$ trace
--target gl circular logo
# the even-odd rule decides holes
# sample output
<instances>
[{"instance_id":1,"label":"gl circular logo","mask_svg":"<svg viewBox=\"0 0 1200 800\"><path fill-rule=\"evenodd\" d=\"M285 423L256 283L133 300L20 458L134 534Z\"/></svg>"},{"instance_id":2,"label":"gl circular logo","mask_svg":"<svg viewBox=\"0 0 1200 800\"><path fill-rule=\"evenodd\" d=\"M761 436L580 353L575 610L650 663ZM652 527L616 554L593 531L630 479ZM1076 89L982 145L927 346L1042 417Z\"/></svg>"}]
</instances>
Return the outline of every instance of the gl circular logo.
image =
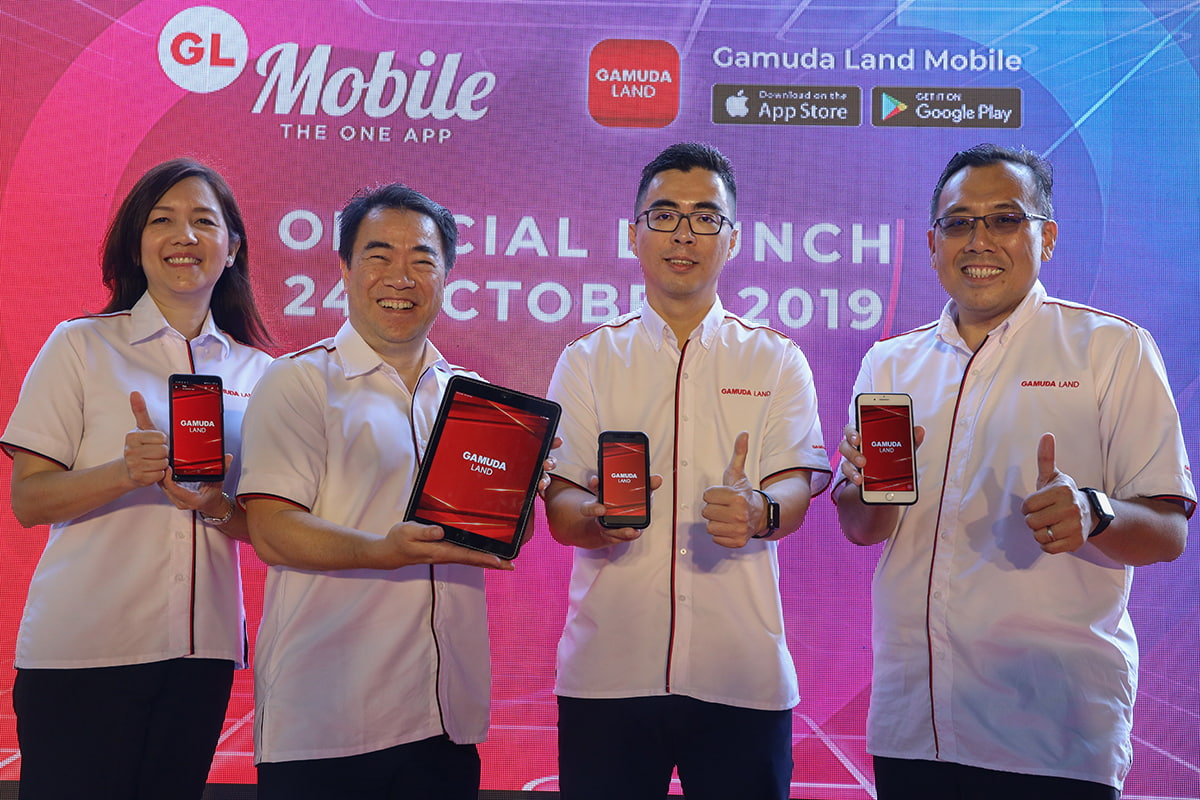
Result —
<instances>
[{"instance_id":1,"label":"gl circular logo","mask_svg":"<svg viewBox=\"0 0 1200 800\"><path fill-rule=\"evenodd\" d=\"M158 58L163 71L176 85L190 92L209 93L225 88L239 76L248 61L248 37L237 19L223 10L206 6L196 6L182 11L169 20L161 31L158 43Z\"/></svg>"}]
</instances>

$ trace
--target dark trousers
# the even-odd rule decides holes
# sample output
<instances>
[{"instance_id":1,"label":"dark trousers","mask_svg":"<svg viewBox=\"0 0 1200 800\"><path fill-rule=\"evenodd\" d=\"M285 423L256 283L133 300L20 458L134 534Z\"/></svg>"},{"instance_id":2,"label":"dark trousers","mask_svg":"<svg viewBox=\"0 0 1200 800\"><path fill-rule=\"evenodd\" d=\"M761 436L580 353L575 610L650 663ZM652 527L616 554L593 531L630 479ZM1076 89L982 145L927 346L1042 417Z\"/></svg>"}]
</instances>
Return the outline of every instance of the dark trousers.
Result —
<instances>
[{"instance_id":1,"label":"dark trousers","mask_svg":"<svg viewBox=\"0 0 1200 800\"><path fill-rule=\"evenodd\" d=\"M788 797L793 764L791 750L792 717L790 711L761 711L705 702L682 696L664 696L616 699L558 698L559 783L562 800L662 800L668 793L672 770L676 768L687 800L784 800Z\"/></svg>"},{"instance_id":2,"label":"dark trousers","mask_svg":"<svg viewBox=\"0 0 1200 800\"><path fill-rule=\"evenodd\" d=\"M888 758L875 756L874 765L878 800L1014 800L1117 800L1121 794L1115 787L1088 781L1005 772L947 762Z\"/></svg>"},{"instance_id":3,"label":"dark trousers","mask_svg":"<svg viewBox=\"0 0 1200 800\"><path fill-rule=\"evenodd\" d=\"M18 669L13 691L21 760L19 796L23 800L142 800L201 798L225 717L233 676L233 661L203 659L176 659L139 665L78 669Z\"/></svg>"},{"instance_id":4,"label":"dark trousers","mask_svg":"<svg viewBox=\"0 0 1200 800\"><path fill-rule=\"evenodd\" d=\"M258 800L477 800L480 780L480 759L475 745L457 745L444 735L378 751L346 757L280 762L265 762L258 765Z\"/></svg>"}]
</instances>

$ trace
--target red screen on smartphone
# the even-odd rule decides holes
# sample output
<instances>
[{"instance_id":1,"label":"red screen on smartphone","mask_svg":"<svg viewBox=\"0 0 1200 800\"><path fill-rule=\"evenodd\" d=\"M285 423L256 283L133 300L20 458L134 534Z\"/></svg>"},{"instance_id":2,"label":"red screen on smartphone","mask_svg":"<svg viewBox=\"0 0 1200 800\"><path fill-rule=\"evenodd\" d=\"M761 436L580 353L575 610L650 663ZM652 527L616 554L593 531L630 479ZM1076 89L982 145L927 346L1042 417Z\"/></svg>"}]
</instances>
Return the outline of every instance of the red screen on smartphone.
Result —
<instances>
[{"instance_id":1,"label":"red screen on smartphone","mask_svg":"<svg viewBox=\"0 0 1200 800\"><path fill-rule=\"evenodd\" d=\"M861 450L867 461L863 487L864 491L893 492L915 492L911 430L910 407L906 405L863 405L859 412L860 420Z\"/></svg>"},{"instance_id":2,"label":"red screen on smartphone","mask_svg":"<svg viewBox=\"0 0 1200 800\"><path fill-rule=\"evenodd\" d=\"M605 441L601 443L604 469L603 479L603 501L607 509L606 516L621 518L627 517L642 518L647 517L647 477L645 473L646 447L642 442Z\"/></svg>"},{"instance_id":3,"label":"red screen on smartphone","mask_svg":"<svg viewBox=\"0 0 1200 800\"><path fill-rule=\"evenodd\" d=\"M212 481L224 479L223 405L221 380L218 376L174 375L170 380L171 438L172 479L179 481Z\"/></svg>"}]
</instances>

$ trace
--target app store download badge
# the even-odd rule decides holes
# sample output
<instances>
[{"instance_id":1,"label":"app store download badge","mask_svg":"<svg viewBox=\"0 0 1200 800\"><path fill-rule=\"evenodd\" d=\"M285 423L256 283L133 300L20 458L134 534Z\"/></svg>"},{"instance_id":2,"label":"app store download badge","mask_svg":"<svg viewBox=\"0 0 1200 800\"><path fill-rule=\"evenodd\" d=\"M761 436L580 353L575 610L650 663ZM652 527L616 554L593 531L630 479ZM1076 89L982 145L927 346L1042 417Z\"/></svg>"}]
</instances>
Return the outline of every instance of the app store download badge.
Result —
<instances>
[{"instance_id":1,"label":"app store download badge","mask_svg":"<svg viewBox=\"0 0 1200 800\"><path fill-rule=\"evenodd\" d=\"M861 89L856 86L818 86L715 84L712 88L712 122L719 124L856 126L861 123Z\"/></svg>"},{"instance_id":2,"label":"app store download badge","mask_svg":"<svg viewBox=\"0 0 1200 800\"><path fill-rule=\"evenodd\" d=\"M589 60L588 103L590 114L597 123L609 127L634 127L647 128L666 127L678 116L681 78L679 53L671 43L659 40L609 39L600 42L592 49Z\"/></svg>"}]
</instances>

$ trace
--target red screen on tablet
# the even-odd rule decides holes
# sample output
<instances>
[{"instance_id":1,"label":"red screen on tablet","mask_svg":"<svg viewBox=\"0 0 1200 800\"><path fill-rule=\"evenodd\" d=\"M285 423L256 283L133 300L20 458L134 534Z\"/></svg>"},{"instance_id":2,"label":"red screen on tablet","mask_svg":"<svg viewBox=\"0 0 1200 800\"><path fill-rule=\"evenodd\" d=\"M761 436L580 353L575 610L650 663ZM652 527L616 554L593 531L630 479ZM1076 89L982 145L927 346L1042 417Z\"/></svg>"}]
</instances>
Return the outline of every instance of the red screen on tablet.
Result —
<instances>
[{"instance_id":1,"label":"red screen on tablet","mask_svg":"<svg viewBox=\"0 0 1200 800\"><path fill-rule=\"evenodd\" d=\"M546 400L456 375L451 379L428 446L407 516L411 519L442 526L452 541L508 557L515 556L516 540L530 512L543 462L549 450L558 418L558 406Z\"/></svg>"}]
</instances>

